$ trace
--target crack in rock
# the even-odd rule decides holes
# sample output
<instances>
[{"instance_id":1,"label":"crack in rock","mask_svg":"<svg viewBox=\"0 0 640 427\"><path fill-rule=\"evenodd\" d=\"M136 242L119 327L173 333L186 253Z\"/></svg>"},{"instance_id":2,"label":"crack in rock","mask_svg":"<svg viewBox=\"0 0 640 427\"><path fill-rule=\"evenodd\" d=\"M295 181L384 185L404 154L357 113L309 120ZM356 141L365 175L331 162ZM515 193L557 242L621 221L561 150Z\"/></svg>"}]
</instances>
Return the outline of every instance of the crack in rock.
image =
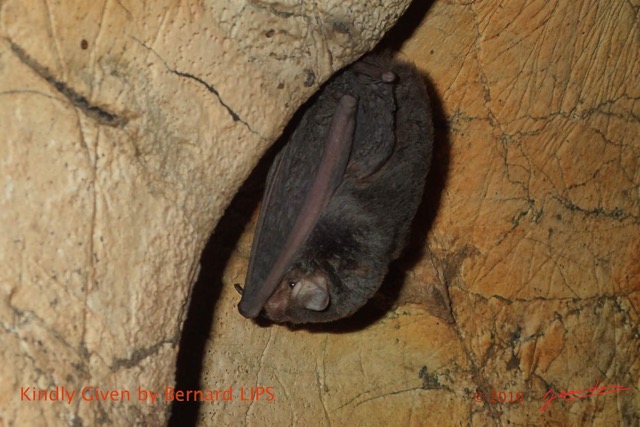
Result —
<instances>
[{"instance_id":1,"label":"crack in rock","mask_svg":"<svg viewBox=\"0 0 640 427\"><path fill-rule=\"evenodd\" d=\"M262 136L257 132L230 107L222 98L218 90L212 85L200 78L187 72L180 71L169 66L163 57L160 55L153 49L134 37L132 38L144 48L152 52L164 65L169 71L181 77L191 79L205 86L207 90L215 95L219 102L228 112L234 121L242 123L249 131L256 135Z\"/></svg>"},{"instance_id":2,"label":"crack in rock","mask_svg":"<svg viewBox=\"0 0 640 427\"><path fill-rule=\"evenodd\" d=\"M85 97L79 94L65 83L56 79L48 69L29 56L22 48L11 40L7 39L10 44L12 51L17 55L18 59L50 84L76 107L83 111L86 115L100 124L112 127L122 127L127 124L129 119L111 112L104 108L96 105L92 105Z\"/></svg>"},{"instance_id":3,"label":"crack in rock","mask_svg":"<svg viewBox=\"0 0 640 427\"><path fill-rule=\"evenodd\" d=\"M179 76L191 79L205 86L209 92L213 93L217 98L219 102L228 112L234 121L238 121L245 125L252 133L257 134L257 132L252 129L250 125L237 114L222 98L219 92L213 85L209 84L200 78L191 74L177 70L169 68L172 72Z\"/></svg>"},{"instance_id":4,"label":"crack in rock","mask_svg":"<svg viewBox=\"0 0 640 427\"><path fill-rule=\"evenodd\" d=\"M114 372L123 367L128 368L136 367L143 360L155 355L164 345L169 344L174 347L177 346L179 338L174 336L172 339L161 341L149 347L135 349L129 358L121 358L115 359L113 363L109 368Z\"/></svg>"}]
</instances>

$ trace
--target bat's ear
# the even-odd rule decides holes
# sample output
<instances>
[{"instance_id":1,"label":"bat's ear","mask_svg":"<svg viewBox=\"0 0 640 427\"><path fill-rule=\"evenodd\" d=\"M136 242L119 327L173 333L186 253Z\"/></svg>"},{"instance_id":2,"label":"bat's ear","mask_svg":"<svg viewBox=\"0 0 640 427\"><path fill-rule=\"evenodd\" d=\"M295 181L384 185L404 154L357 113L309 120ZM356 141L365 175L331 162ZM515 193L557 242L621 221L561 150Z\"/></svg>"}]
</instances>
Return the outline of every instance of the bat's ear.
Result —
<instances>
[{"instance_id":1,"label":"bat's ear","mask_svg":"<svg viewBox=\"0 0 640 427\"><path fill-rule=\"evenodd\" d=\"M326 279L322 276L314 276L302 279L295 285L299 288L294 290L294 299L304 306L306 309L314 311L321 311L327 308L330 301L330 297L328 292Z\"/></svg>"}]
</instances>

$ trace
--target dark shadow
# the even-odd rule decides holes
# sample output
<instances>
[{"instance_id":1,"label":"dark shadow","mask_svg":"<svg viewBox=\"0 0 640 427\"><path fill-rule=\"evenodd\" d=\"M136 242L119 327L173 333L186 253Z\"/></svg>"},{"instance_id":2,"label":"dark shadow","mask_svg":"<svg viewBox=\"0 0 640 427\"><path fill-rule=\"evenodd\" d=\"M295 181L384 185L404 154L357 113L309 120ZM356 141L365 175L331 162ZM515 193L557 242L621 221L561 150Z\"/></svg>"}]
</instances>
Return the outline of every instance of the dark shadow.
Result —
<instances>
[{"instance_id":1,"label":"dark shadow","mask_svg":"<svg viewBox=\"0 0 640 427\"><path fill-rule=\"evenodd\" d=\"M206 345L211 334L214 310L221 293L223 272L242 233L261 199L268 169L282 143L276 143L264 156L240 189L225 212L203 251L201 258L201 269L197 280L193 287L193 291L180 342L176 366L176 390L197 390L202 389L200 382ZM171 408L171 416L167 425L175 427L195 426L198 418L200 403L196 401L186 402L174 401Z\"/></svg>"},{"instance_id":2,"label":"dark shadow","mask_svg":"<svg viewBox=\"0 0 640 427\"><path fill-rule=\"evenodd\" d=\"M434 2L434 0L414 0L403 15L399 19L394 27L388 31L379 44L378 48L388 49L392 51L399 51L406 40L410 38L414 33L426 16L428 11Z\"/></svg>"}]
</instances>

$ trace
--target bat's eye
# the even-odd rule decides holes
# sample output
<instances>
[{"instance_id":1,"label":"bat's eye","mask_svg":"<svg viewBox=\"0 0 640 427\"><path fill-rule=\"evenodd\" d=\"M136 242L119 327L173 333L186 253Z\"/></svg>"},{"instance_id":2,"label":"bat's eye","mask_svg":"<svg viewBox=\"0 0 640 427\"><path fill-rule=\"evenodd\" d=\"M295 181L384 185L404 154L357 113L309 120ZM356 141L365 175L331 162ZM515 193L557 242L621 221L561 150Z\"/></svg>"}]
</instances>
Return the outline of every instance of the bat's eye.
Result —
<instances>
[{"instance_id":1,"label":"bat's eye","mask_svg":"<svg viewBox=\"0 0 640 427\"><path fill-rule=\"evenodd\" d=\"M288 286L291 288L294 288L296 286L297 282L297 281L292 280L288 282Z\"/></svg>"}]
</instances>

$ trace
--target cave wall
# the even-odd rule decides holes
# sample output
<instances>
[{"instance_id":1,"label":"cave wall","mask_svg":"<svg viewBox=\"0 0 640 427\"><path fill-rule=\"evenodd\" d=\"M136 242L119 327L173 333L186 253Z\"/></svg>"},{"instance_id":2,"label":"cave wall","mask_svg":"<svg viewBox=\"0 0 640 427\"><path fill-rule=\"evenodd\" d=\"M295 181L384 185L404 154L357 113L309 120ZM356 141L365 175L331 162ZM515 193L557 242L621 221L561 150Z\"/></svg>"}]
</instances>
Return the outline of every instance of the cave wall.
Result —
<instances>
[{"instance_id":1,"label":"cave wall","mask_svg":"<svg viewBox=\"0 0 640 427\"><path fill-rule=\"evenodd\" d=\"M372 48L408 5L408 0L390 2L348 1L285 2L216 0L179 2L102 1L78 2L65 0L44 2L0 0L0 350L0 425L161 425L167 420L170 404L160 393L158 401L139 400L138 389L160 392L174 384L175 364L181 330L204 244L241 183L302 102L336 70ZM95 389L117 393L100 396Z\"/></svg>"},{"instance_id":2,"label":"cave wall","mask_svg":"<svg viewBox=\"0 0 640 427\"><path fill-rule=\"evenodd\" d=\"M246 212L259 194L251 185L230 207L226 224L247 228L235 243L233 233L223 232L214 238L202 261L213 265L203 277L203 286L217 287L213 319L199 331L207 335L201 381L191 386L207 390L233 390L233 397L199 404L199 426L244 422L292 425L566 425L637 424L640 419L640 335L638 327L640 296L640 119L640 62L639 5L628 1L498 1L464 2L436 0L433 4L413 4L385 43L400 48L399 57L412 61L427 75L435 111L436 149L423 206L415 222L413 238L405 256L393 268L378 298L351 319L324 327L295 328L257 325L241 317L235 309L239 298L232 285L244 281L256 216ZM575 391L572 402L556 396L568 390ZM269 390L270 394L248 395L251 388ZM230 260L219 262L221 252Z\"/></svg>"}]
</instances>

